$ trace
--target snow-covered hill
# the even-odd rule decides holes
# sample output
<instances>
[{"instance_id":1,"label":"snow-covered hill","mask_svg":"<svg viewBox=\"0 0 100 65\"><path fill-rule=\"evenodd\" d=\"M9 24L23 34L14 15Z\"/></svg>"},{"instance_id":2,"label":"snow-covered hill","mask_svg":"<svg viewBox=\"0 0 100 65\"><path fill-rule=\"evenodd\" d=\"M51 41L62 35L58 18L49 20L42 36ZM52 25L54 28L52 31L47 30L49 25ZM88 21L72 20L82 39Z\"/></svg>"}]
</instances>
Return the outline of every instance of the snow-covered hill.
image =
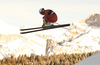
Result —
<instances>
[{"instance_id":1,"label":"snow-covered hill","mask_svg":"<svg viewBox=\"0 0 100 65\"><path fill-rule=\"evenodd\" d=\"M80 53L93 51L100 50L100 27L98 26L100 21L100 14L94 14L92 15L85 20L84 20L80 22L75 22L67 29L66 30L62 28L58 29L47 30L45 31L38 32L27 34L18 34L20 33L19 28L18 28L14 26L14 27L7 24L2 21L0 21L1 24L0 25L2 25L0 29L1 30L3 31L1 32L0 33L0 59L5 58L3 57L8 57L12 55L16 56L14 57L19 57L17 56L25 54L29 56L32 54L35 55L42 55L40 54L44 55L49 54L49 55L53 54L66 53L70 54L73 53ZM98 25L96 25L97 23L98 21ZM10 28L10 32L9 30ZM4 28L5 27L7 28Z\"/></svg>"},{"instance_id":2,"label":"snow-covered hill","mask_svg":"<svg viewBox=\"0 0 100 65\"><path fill-rule=\"evenodd\" d=\"M9 25L2 20L0 18L0 34L19 34L20 31L18 27L10 25Z\"/></svg>"}]
</instances>

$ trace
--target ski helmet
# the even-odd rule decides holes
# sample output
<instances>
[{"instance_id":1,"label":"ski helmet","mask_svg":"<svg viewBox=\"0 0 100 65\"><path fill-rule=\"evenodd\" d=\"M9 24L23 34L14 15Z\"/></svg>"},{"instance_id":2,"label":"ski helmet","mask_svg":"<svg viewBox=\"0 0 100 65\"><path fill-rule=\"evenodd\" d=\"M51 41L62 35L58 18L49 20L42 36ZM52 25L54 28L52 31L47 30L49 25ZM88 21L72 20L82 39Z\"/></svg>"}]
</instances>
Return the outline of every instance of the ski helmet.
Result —
<instances>
[{"instance_id":1,"label":"ski helmet","mask_svg":"<svg viewBox=\"0 0 100 65\"><path fill-rule=\"evenodd\" d=\"M43 9L42 7L39 11L40 14L44 13L45 11L44 7Z\"/></svg>"}]
</instances>

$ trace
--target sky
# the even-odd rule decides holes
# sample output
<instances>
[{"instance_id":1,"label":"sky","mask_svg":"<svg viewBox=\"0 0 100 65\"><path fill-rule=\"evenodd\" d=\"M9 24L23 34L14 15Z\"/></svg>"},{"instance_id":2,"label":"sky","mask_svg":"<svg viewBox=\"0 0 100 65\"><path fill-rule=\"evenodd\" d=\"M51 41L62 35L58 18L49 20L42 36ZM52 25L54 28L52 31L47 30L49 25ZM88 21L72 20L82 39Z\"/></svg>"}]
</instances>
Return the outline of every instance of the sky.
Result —
<instances>
[{"instance_id":1,"label":"sky","mask_svg":"<svg viewBox=\"0 0 100 65\"><path fill-rule=\"evenodd\" d=\"M58 18L58 19L57 23L61 24L65 24L69 23L83 21L81 20L85 19L92 14L96 13L100 14L100 0L0 0L0 19L4 21L6 23L10 25L19 26L17 27L27 26L34 27L38 26L37 27L41 26L43 22L42 19L43 16L39 14L39 10L40 8L51 9L57 14Z\"/></svg>"}]
</instances>

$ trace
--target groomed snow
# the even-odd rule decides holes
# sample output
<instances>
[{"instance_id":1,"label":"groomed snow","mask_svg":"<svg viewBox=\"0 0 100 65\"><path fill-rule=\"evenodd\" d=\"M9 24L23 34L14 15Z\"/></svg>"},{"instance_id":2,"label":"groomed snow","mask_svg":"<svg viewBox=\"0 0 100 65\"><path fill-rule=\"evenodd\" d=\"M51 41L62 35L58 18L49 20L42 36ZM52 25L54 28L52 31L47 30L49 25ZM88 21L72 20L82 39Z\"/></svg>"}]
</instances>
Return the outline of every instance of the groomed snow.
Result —
<instances>
[{"instance_id":1,"label":"groomed snow","mask_svg":"<svg viewBox=\"0 0 100 65\"><path fill-rule=\"evenodd\" d=\"M2 20L0 18L0 34L12 34L10 33L15 34L20 34L20 28L16 27L17 26L12 26L7 24Z\"/></svg>"}]
</instances>

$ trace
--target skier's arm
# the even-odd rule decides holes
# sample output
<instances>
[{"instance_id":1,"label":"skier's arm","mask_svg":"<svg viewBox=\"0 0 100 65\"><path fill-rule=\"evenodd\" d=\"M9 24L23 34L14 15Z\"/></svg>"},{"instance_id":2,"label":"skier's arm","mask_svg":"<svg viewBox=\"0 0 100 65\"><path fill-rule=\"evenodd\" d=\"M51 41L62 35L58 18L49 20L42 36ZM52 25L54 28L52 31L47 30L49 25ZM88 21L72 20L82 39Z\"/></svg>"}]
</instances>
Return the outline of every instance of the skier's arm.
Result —
<instances>
[{"instance_id":1,"label":"skier's arm","mask_svg":"<svg viewBox=\"0 0 100 65\"><path fill-rule=\"evenodd\" d=\"M47 15L45 15L45 19L44 17L42 27L44 27L47 22Z\"/></svg>"},{"instance_id":2,"label":"skier's arm","mask_svg":"<svg viewBox=\"0 0 100 65\"><path fill-rule=\"evenodd\" d=\"M44 24L46 24L47 20L47 15L45 15Z\"/></svg>"}]
</instances>

